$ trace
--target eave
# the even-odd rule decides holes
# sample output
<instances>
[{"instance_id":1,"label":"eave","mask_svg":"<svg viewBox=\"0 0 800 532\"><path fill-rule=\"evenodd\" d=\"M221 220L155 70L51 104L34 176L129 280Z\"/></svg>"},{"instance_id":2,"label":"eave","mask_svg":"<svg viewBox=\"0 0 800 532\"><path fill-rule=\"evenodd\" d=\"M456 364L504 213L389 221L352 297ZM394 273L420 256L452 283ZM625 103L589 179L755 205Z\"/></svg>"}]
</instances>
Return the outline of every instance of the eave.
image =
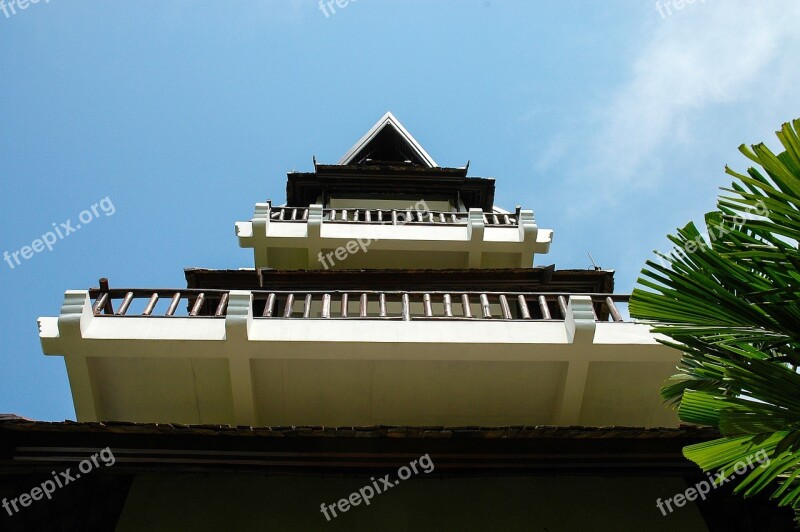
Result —
<instances>
[{"instance_id":1,"label":"eave","mask_svg":"<svg viewBox=\"0 0 800 532\"><path fill-rule=\"evenodd\" d=\"M198 268L184 269L188 289L229 289L252 290L262 289L287 290L296 289L319 290L460 290L517 291L594 293L612 293L614 288L614 270L557 270L552 266L530 268L502 269L416 270L274 270L264 268L256 270L214 270Z\"/></svg>"},{"instance_id":2,"label":"eave","mask_svg":"<svg viewBox=\"0 0 800 532\"><path fill-rule=\"evenodd\" d=\"M619 476L664 474L685 475L697 473L697 468L680 454L683 446L717 438L719 432L709 428L685 426L676 428L512 426L500 427L428 427L406 426L340 427L306 426L266 427L129 423L52 423L17 419L0 422L0 434L6 444L0 452L0 471L9 474L23 469L49 471L58 464L68 464L85 457L88 449L112 448L116 459L114 473L179 472L249 471L302 474L373 474L377 471L395 469L408 461L408 456L430 455L438 474L443 476L524 474L529 475L561 474Z\"/></svg>"},{"instance_id":3,"label":"eave","mask_svg":"<svg viewBox=\"0 0 800 532\"><path fill-rule=\"evenodd\" d=\"M407 166L335 166L317 165L317 172L305 173L292 172L287 175L287 205L305 207L317 202L320 197L324 199L333 195L355 195L359 197L365 194L418 197L430 198L437 197L460 198L467 208L480 208L490 213L494 202L495 182L493 178L466 177L466 168L422 168Z\"/></svg>"}]
</instances>

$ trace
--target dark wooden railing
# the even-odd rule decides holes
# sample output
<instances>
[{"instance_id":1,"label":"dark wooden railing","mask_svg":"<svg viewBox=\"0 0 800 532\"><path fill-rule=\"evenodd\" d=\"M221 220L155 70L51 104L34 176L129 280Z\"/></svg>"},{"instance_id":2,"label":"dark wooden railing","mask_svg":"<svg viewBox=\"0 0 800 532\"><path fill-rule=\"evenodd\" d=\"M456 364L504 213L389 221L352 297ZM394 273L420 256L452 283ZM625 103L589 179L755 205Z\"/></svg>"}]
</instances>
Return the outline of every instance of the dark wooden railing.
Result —
<instances>
[{"instance_id":1,"label":"dark wooden railing","mask_svg":"<svg viewBox=\"0 0 800 532\"><path fill-rule=\"evenodd\" d=\"M323 209L323 220L329 222L383 224L399 225L410 224L462 225L468 224L469 212L420 211L412 209L382 209L344 208L342 209ZM304 222L308 220L309 208L305 207L271 207L269 217L271 221L292 222ZM513 227L518 225L519 213L497 213L485 212L483 218L486 226L504 226Z\"/></svg>"},{"instance_id":2,"label":"dark wooden railing","mask_svg":"<svg viewBox=\"0 0 800 532\"><path fill-rule=\"evenodd\" d=\"M446 291L253 291L253 314L255 318L310 319L376 319L410 321L415 320L523 320L553 321L565 319L570 296L577 295L590 296L596 321L623 322L623 318L616 304L629 302L629 295L513 292ZM230 293L224 290L198 290L110 289L102 287L90 290L94 313L99 316L225 317ZM131 312L132 304L138 302L139 310Z\"/></svg>"}]
</instances>

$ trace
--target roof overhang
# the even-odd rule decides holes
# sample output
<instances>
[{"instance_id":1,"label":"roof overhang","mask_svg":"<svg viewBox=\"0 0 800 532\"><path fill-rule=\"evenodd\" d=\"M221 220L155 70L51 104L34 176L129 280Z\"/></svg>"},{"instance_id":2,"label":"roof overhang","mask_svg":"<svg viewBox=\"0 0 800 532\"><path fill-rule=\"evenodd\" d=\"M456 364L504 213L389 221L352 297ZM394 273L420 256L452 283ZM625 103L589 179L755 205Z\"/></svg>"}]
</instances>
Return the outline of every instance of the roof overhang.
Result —
<instances>
[{"instance_id":1,"label":"roof overhang","mask_svg":"<svg viewBox=\"0 0 800 532\"><path fill-rule=\"evenodd\" d=\"M317 165L314 173L290 172L287 176L287 205L306 207L322 199L323 203L333 195L359 197L365 197L370 195L399 197L404 196L429 199L435 197L449 198L455 202L459 200L468 208L480 208L487 212L492 212L495 193L495 180L491 178L466 177L466 168L423 168L408 166L369 166L353 165L347 166Z\"/></svg>"},{"instance_id":2,"label":"roof overhang","mask_svg":"<svg viewBox=\"0 0 800 532\"><path fill-rule=\"evenodd\" d=\"M262 289L283 290L301 289L312 290L473 290L593 293L612 293L614 286L614 270L557 270L552 266L541 267L510 269L411 270L274 270L265 268L245 270L214 270L198 268L185 268L186 288L256 290Z\"/></svg>"},{"instance_id":3,"label":"roof overhang","mask_svg":"<svg viewBox=\"0 0 800 532\"><path fill-rule=\"evenodd\" d=\"M305 474L373 473L384 468L394 468L408 461L406 457L429 453L440 475L483 474L549 474L571 471L578 474L627 475L667 473L681 475L697 473L697 467L682 456L682 446L718 438L716 429L687 426L668 428L516 426L496 427L429 427L407 426L352 427L295 426L289 427L233 427L225 425L185 425L107 422L103 423L43 422L19 419L0 421L0 436L7 444L0 452L0 472L40 469L48 473L58 462L66 465L86 457L88 449L112 448L116 459L115 473L153 471L250 471Z\"/></svg>"}]
</instances>

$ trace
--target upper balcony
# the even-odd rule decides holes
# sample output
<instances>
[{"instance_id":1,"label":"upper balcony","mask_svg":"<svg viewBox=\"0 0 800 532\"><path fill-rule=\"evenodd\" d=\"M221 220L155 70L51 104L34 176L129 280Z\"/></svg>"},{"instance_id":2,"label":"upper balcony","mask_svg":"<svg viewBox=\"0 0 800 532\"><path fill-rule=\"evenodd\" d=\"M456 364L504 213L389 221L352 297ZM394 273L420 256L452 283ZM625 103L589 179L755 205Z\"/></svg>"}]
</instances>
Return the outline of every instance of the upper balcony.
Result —
<instances>
[{"instance_id":1,"label":"upper balcony","mask_svg":"<svg viewBox=\"0 0 800 532\"><path fill-rule=\"evenodd\" d=\"M315 290L101 289L67 292L60 317L39 318L40 334L44 354L64 356L79 421L103 420L254 425L315 425L338 426L371 425L577 425L676 426L677 416L663 406L657 390L681 358L679 352L660 344L645 325L628 322L617 306L627 300L625 295L490 291Z\"/></svg>"},{"instance_id":2,"label":"upper balcony","mask_svg":"<svg viewBox=\"0 0 800 532\"><path fill-rule=\"evenodd\" d=\"M441 167L391 113L387 113L341 157L337 164L318 164L315 158L313 172L290 172L287 177L285 206L274 207L270 202L256 204L253 219L235 224L240 247L253 248L255 267L285 270L374 269L484 269L532 267L536 253L548 253L553 231L538 228L532 210L505 211L494 206L495 179L468 176L469 164L459 167Z\"/></svg>"},{"instance_id":3,"label":"upper balcony","mask_svg":"<svg viewBox=\"0 0 800 532\"><path fill-rule=\"evenodd\" d=\"M531 267L536 253L548 253L553 231L538 228L532 211L518 209L514 212L505 212L497 209L487 213L477 207L459 213L428 210L423 200L402 209L360 208L324 208L320 203L305 207L274 207L269 203L258 204L252 221L236 223L236 230L240 247L254 249L255 266L287 270L412 268L419 269L505 268Z\"/></svg>"}]
</instances>

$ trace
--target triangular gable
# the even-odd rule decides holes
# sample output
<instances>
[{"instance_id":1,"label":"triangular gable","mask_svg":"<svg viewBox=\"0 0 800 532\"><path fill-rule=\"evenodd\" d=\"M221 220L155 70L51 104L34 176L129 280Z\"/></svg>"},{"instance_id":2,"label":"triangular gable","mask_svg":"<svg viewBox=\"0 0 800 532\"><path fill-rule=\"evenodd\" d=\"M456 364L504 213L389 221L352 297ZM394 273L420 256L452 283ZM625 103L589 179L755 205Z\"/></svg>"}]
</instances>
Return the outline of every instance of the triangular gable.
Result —
<instances>
[{"instance_id":1,"label":"triangular gable","mask_svg":"<svg viewBox=\"0 0 800 532\"><path fill-rule=\"evenodd\" d=\"M368 164L372 161L378 163L383 162L410 163L419 166L434 168L439 166L433 159L396 118L391 112L387 112L339 161L338 165L363 164Z\"/></svg>"}]
</instances>

